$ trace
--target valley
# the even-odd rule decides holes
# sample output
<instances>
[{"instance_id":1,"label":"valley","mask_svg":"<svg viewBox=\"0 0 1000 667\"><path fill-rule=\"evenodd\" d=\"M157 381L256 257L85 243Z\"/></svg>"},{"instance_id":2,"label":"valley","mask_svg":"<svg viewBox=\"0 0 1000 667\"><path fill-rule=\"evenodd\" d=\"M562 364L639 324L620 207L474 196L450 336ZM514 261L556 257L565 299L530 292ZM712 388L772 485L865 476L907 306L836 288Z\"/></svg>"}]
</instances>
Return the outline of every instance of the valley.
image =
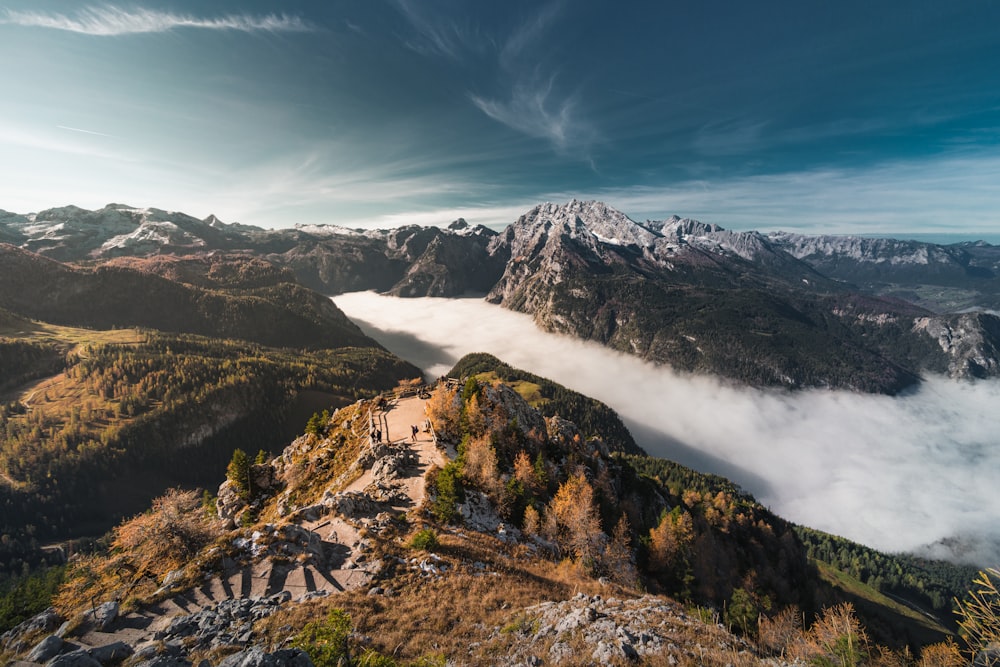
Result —
<instances>
[{"instance_id":1,"label":"valley","mask_svg":"<svg viewBox=\"0 0 1000 667\"><path fill-rule=\"evenodd\" d=\"M614 611L597 597L610 580L628 601L641 585L717 612L736 604L755 614L792 605L821 625L823 610L848 600L880 643L921 646L951 633L951 600L965 591L974 570L925 558L986 567L1000 558L1000 509L991 501L989 471L1000 465L991 442L1000 425L990 407L1000 400L1000 320L985 311L946 313L938 309L992 289L991 253L908 245L870 247L824 238L820 247L864 263L868 253L948 259L960 267L925 271L909 259L878 268L881 282L860 286L822 275L799 240L736 232L678 217L639 224L597 201L534 207L501 233L457 221L448 227L364 231L320 226L266 230L115 204L93 213L71 208L4 218L17 245L0 245L0 357L3 574L14 583L58 554L39 545L62 539L75 555L58 599L60 613L76 619L84 653L121 638L131 647L167 638L217 662L224 651L278 649L272 627L215 623L234 609L277 619L341 603L359 626L394 622L358 596L419 596L414 576L433 579L446 606L461 602L453 583L484 565L506 580L512 603L529 610L568 589L589 591L585 604L629 623L655 607L670 624L684 617L648 597L628 604L647 611ZM416 406L409 422L436 424L407 449L377 447L368 428L386 396L393 409ZM601 507L575 533L560 495L585 494L597 490ZM83 600L110 597L124 606L109 635L83 609ZM169 526L181 534L180 552L168 554L148 538ZM431 401L400 398L421 374L433 381ZM561 651L560 642L521 639L505 651ZM235 448L258 456L234 478ZM196 623L212 628L196 649L190 633ZM663 648L652 639L628 644L633 652ZM729 630L753 634L736 616L729 615ZM414 562L405 549L427 550L434 555ZM428 645L414 643L408 655L416 660ZM399 427L379 420L393 440ZM365 651L390 650L376 640Z\"/></svg>"},{"instance_id":2,"label":"valley","mask_svg":"<svg viewBox=\"0 0 1000 667\"><path fill-rule=\"evenodd\" d=\"M943 378L930 378L918 388L895 398L826 391L791 392L756 390L700 376L678 373L590 343L538 331L530 318L474 300L402 299L355 292L333 298L340 308L387 347L437 378L466 353L486 351L517 367L529 369L610 405L620 414L639 445L652 454L733 479L783 517L889 551L908 551L985 565L1000 561L1000 507L989 492L991 471L1000 467L993 438L1000 429L1000 417L992 408L1000 398L1000 382L957 383Z\"/></svg>"}]
</instances>

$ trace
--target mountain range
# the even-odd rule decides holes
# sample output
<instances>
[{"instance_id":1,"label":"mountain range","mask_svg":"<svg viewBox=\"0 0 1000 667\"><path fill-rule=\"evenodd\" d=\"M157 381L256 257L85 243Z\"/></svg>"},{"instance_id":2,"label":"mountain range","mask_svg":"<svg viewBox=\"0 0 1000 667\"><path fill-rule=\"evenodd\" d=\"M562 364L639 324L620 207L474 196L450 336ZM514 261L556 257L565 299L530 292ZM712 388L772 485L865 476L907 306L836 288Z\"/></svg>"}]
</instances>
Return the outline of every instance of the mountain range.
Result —
<instances>
[{"instance_id":1,"label":"mountain range","mask_svg":"<svg viewBox=\"0 0 1000 667\"><path fill-rule=\"evenodd\" d=\"M318 665L346 652L353 664L606 664L796 664L837 660L844 641L904 665L907 654L870 643L859 623L881 644L920 648L953 634L952 602L969 587L973 569L879 552L784 521L730 482L645 455L609 407L486 355L467 356L440 382L425 388L416 369L366 336L326 296L369 288L402 297L479 295L500 306L530 314L539 326L590 340L675 368L768 387L842 387L893 394L932 371L973 378L998 375L1000 319L985 311L948 312L959 301L995 307L997 259L992 247L736 232L678 217L638 223L601 202L538 205L500 232L457 220L449 226L367 230L315 225L269 230L114 204L94 212L69 206L27 215L0 213L0 593L0 659L32 664ZM18 602L3 583L73 550L63 584L54 583L40 607ZM836 629L831 650L823 646L823 627ZM929 650L957 656L953 643Z\"/></svg>"},{"instance_id":2,"label":"mountain range","mask_svg":"<svg viewBox=\"0 0 1000 667\"><path fill-rule=\"evenodd\" d=\"M202 221L184 214L112 204L93 212L69 206L26 215L0 212L0 237L20 248L52 259L88 264L135 258L162 258L143 267L154 272L168 270L162 257L200 257L206 263L222 255L252 256L290 273L302 285L327 295L369 289L404 297L482 295L491 302L532 315L539 327L595 341L683 371L705 372L758 386L835 387L890 394L916 383L924 372L946 373L954 377L990 377L1000 373L1000 321L988 311L1000 307L1000 248L983 243L944 245L886 239L729 231L714 225L677 217L639 223L601 202L536 205L501 232L457 220L446 228L409 226L388 230L354 230L335 226L309 225L273 230L223 223L212 215Z\"/></svg>"}]
</instances>

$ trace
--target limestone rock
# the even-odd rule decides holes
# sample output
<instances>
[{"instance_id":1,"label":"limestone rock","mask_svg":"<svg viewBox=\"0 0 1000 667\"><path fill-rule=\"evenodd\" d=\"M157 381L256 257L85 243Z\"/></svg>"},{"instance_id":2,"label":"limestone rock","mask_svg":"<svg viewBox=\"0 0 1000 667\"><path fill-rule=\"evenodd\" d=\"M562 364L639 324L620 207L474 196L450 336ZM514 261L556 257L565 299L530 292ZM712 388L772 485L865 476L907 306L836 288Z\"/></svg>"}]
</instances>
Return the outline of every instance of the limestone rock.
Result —
<instances>
[{"instance_id":1,"label":"limestone rock","mask_svg":"<svg viewBox=\"0 0 1000 667\"><path fill-rule=\"evenodd\" d=\"M41 632L49 632L56 628L64 619L51 607L20 623L20 624L0 635L0 648L6 649L16 653L27 650L30 645L25 644L21 638Z\"/></svg>"},{"instance_id":2,"label":"limestone rock","mask_svg":"<svg viewBox=\"0 0 1000 667\"><path fill-rule=\"evenodd\" d=\"M90 649L89 652L92 657L102 664L117 664L132 655L134 651L131 646L121 641L118 641L107 645Z\"/></svg>"},{"instance_id":3,"label":"limestone rock","mask_svg":"<svg viewBox=\"0 0 1000 667\"><path fill-rule=\"evenodd\" d=\"M60 653L65 643L63 639L55 635L49 635L35 646L25 658L31 662L43 663Z\"/></svg>"},{"instance_id":4,"label":"limestone rock","mask_svg":"<svg viewBox=\"0 0 1000 667\"><path fill-rule=\"evenodd\" d=\"M269 654L260 647L256 646L227 657L220 663L218 667L313 667L313 663L307 654L299 649L282 649Z\"/></svg>"},{"instance_id":5,"label":"limestone rock","mask_svg":"<svg viewBox=\"0 0 1000 667\"><path fill-rule=\"evenodd\" d=\"M216 505L219 518L223 520L229 528L236 526L236 517L246 505L237 488L230 480L226 480L220 486L218 491Z\"/></svg>"},{"instance_id":6,"label":"limestone rock","mask_svg":"<svg viewBox=\"0 0 1000 667\"><path fill-rule=\"evenodd\" d=\"M115 601L109 601L103 603L93 610L86 613L87 619L93 622L96 628L102 632L107 632L118 617L119 611L119 604Z\"/></svg>"},{"instance_id":7,"label":"limestone rock","mask_svg":"<svg viewBox=\"0 0 1000 667\"><path fill-rule=\"evenodd\" d=\"M101 663L97 660L86 650L81 649L56 656L46 663L46 667L101 667Z\"/></svg>"},{"instance_id":8,"label":"limestone rock","mask_svg":"<svg viewBox=\"0 0 1000 667\"><path fill-rule=\"evenodd\" d=\"M251 486L254 491L271 491L277 483L276 472L273 466L267 463L261 464L253 464L250 468L250 474Z\"/></svg>"}]
</instances>

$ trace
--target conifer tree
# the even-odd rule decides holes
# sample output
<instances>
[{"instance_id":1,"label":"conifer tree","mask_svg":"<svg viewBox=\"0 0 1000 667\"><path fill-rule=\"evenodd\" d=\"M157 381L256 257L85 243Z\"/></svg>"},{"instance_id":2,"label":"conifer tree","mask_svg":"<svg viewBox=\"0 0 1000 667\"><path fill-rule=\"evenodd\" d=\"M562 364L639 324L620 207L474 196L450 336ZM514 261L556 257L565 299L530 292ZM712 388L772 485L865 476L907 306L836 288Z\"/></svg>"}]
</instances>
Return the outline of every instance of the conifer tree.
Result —
<instances>
[{"instance_id":1,"label":"conifer tree","mask_svg":"<svg viewBox=\"0 0 1000 667\"><path fill-rule=\"evenodd\" d=\"M236 448L227 467L227 478L237 489L241 497L248 498L251 492L250 471L250 461L246 453L241 448Z\"/></svg>"}]
</instances>

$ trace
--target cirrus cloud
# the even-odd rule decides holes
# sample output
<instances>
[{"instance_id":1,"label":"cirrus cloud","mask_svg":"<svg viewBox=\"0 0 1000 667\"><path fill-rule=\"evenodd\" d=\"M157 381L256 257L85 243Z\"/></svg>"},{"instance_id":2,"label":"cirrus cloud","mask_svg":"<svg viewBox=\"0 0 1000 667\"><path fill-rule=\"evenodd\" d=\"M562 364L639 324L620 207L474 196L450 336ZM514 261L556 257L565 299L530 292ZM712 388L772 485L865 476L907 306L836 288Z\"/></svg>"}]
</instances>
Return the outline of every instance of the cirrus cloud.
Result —
<instances>
[{"instance_id":1,"label":"cirrus cloud","mask_svg":"<svg viewBox=\"0 0 1000 667\"><path fill-rule=\"evenodd\" d=\"M125 10L114 6L84 8L73 15L27 11L6 10L0 19L0 24L53 29L95 36L114 36L147 33L161 33L180 28L190 28L252 32L307 32L315 29L312 25L298 17L281 14L270 14L257 16L244 14L230 14L212 18L206 18L148 9Z\"/></svg>"}]
</instances>

